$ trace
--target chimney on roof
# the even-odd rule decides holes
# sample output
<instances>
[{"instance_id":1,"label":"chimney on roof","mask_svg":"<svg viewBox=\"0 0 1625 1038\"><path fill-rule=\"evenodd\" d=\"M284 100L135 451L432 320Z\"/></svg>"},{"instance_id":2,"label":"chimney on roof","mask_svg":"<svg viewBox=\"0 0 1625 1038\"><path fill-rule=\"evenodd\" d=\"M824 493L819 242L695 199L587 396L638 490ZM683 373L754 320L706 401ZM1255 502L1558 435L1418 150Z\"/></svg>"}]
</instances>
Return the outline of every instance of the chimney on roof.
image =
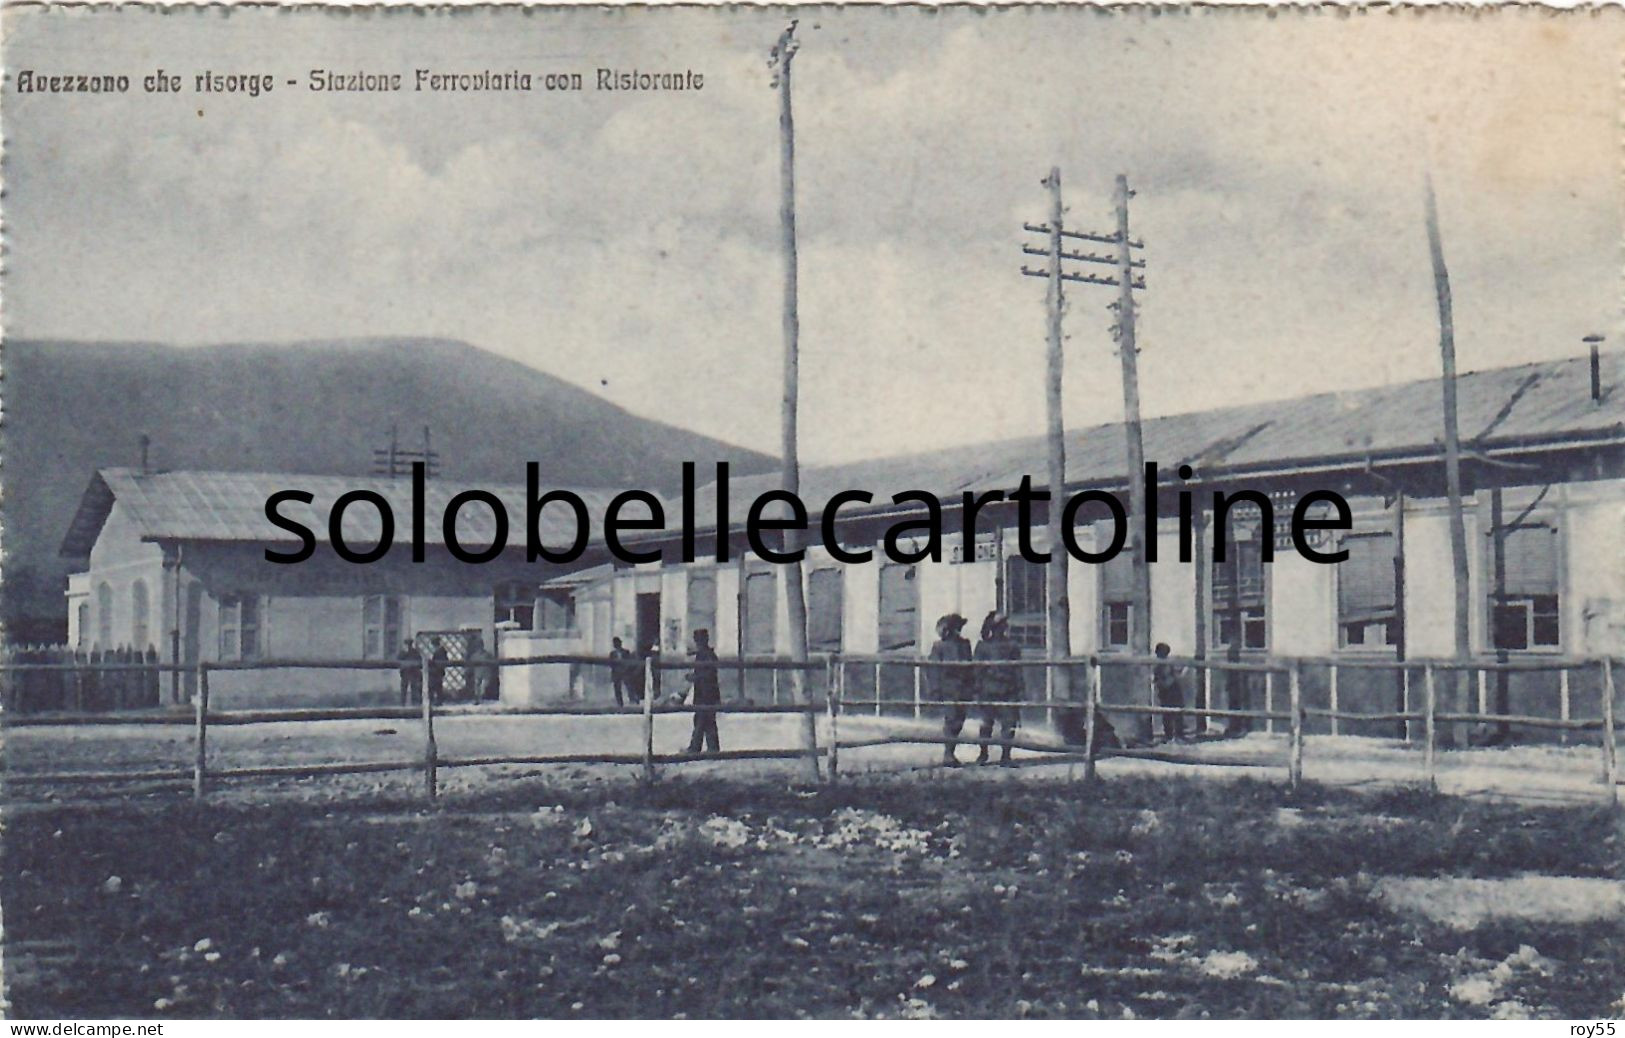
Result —
<instances>
[{"instance_id":1,"label":"chimney on roof","mask_svg":"<svg viewBox=\"0 0 1625 1038\"><path fill-rule=\"evenodd\" d=\"M142 433L139 437L140 461L140 471L143 476L150 475L150 448L151 440L149 435Z\"/></svg>"},{"instance_id":2,"label":"chimney on roof","mask_svg":"<svg viewBox=\"0 0 1625 1038\"><path fill-rule=\"evenodd\" d=\"M1601 403L1602 395L1600 363L1600 345L1604 339L1603 335L1594 333L1584 337L1583 341L1589 346L1590 398L1593 404Z\"/></svg>"}]
</instances>

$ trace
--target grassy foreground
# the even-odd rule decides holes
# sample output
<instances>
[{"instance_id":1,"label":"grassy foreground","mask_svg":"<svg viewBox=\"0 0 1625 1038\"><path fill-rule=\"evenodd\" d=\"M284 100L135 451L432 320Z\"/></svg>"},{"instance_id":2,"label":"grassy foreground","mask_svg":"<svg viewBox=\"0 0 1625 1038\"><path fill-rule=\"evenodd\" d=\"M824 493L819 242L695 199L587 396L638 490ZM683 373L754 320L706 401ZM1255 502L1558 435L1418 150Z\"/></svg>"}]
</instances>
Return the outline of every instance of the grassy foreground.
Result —
<instances>
[{"instance_id":1,"label":"grassy foreground","mask_svg":"<svg viewBox=\"0 0 1625 1038\"><path fill-rule=\"evenodd\" d=\"M550 784L535 778L425 809L421 801L81 806L15 812L5 820L1 890L7 996L12 1017L575 1017L1010 1016L1269 1017L1610 1017L1625 1008L1625 930L1616 919L1493 921L1462 931L1384 906L1379 890L1383 877L1508 877L1524 874L1620 878L1620 829L1602 809L1520 809L1411 793L1364 795L1184 779L1116 779L1096 785L975 780L969 775L800 790L759 782L668 779L647 790L629 783Z\"/></svg>"}]
</instances>

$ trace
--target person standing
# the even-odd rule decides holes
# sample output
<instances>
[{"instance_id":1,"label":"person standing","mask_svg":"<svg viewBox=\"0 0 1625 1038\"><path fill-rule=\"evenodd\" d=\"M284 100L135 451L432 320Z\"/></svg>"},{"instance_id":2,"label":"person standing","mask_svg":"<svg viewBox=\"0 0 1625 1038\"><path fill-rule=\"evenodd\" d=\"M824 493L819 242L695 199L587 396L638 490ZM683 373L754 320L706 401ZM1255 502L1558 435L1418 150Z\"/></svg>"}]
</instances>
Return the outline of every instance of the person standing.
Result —
<instances>
[{"instance_id":1,"label":"person standing","mask_svg":"<svg viewBox=\"0 0 1625 1038\"><path fill-rule=\"evenodd\" d=\"M1184 697L1180 675L1181 668L1167 660L1171 652L1169 644L1158 642L1153 651L1159 662L1153 667L1153 683L1157 705L1166 708L1177 708L1182 712L1174 713L1161 714L1164 742L1173 742L1183 738L1184 716Z\"/></svg>"},{"instance_id":2,"label":"person standing","mask_svg":"<svg viewBox=\"0 0 1625 1038\"><path fill-rule=\"evenodd\" d=\"M421 656L411 640L405 640L397 656L400 678L401 705L405 706L417 700L422 693L422 663Z\"/></svg>"},{"instance_id":3,"label":"person standing","mask_svg":"<svg viewBox=\"0 0 1625 1038\"><path fill-rule=\"evenodd\" d=\"M925 683L932 699L947 703L944 718L944 745L942 763L944 767L959 767L955 752L958 738L968 715L968 704L973 695L974 681L969 668L950 666L928 666L925 671ZM972 647L960 632L967 621L957 613L940 617L936 626L938 638L929 652L928 661L937 664L963 663L972 660Z\"/></svg>"},{"instance_id":4,"label":"person standing","mask_svg":"<svg viewBox=\"0 0 1625 1038\"><path fill-rule=\"evenodd\" d=\"M432 705L439 705L442 698L445 675L449 657L444 642L437 639L435 648L428 663L426 690Z\"/></svg>"},{"instance_id":5,"label":"person standing","mask_svg":"<svg viewBox=\"0 0 1625 1038\"><path fill-rule=\"evenodd\" d=\"M1020 668L1013 665L978 668L976 676L979 699L983 702L978 765L989 763L989 743L996 723L999 727L1001 750L1000 765L1011 766L1012 741L1020 722L1020 707L1014 704L1021 700L1022 690ZM1010 636L1007 618L995 611L988 614L983 621L980 638L973 657L976 661L994 663L1020 659L1020 649Z\"/></svg>"},{"instance_id":6,"label":"person standing","mask_svg":"<svg viewBox=\"0 0 1625 1038\"><path fill-rule=\"evenodd\" d=\"M630 673L632 657L632 653L626 649L620 636L612 639L612 648L609 654L612 689L616 705L620 707L625 705L628 700L636 704L640 698L637 694L635 684Z\"/></svg>"},{"instance_id":7,"label":"person standing","mask_svg":"<svg viewBox=\"0 0 1625 1038\"><path fill-rule=\"evenodd\" d=\"M709 630L700 627L693 632L695 647L693 668L690 674L693 696L692 705L696 707L715 707L721 704L720 688L717 666L718 658L709 641ZM693 715L693 730L687 753L700 754L704 745L710 753L720 753L720 743L716 712L712 710L696 710Z\"/></svg>"}]
</instances>

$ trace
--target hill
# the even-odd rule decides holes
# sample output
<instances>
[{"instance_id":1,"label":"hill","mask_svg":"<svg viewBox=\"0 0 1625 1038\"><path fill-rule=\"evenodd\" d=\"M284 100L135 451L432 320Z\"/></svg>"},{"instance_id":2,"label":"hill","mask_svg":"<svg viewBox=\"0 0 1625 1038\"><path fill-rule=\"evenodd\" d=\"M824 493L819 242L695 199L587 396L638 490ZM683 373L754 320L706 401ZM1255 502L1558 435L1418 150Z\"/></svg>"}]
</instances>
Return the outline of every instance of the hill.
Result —
<instances>
[{"instance_id":1,"label":"hill","mask_svg":"<svg viewBox=\"0 0 1625 1038\"><path fill-rule=\"evenodd\" d=\"M64 628L62 588L74 561L58 558L58 547L81 493L95 468L139 464L139 435L150 435L153 467L364 475L371 470L373 448L387 446L391 424L399 425L403 447L416 447L427 424L447 478L521 483L524 461L538 461L543 479L559 485L675 487L683 461L728 460L740 473L765 471L776 463L770 457L635 415L568 382L462 342L434 339L372 339L277 344L237 344L184 348L155 344L18 340L6 342L0 361L4 382L3 465L0 469L6 562L0 613L18 641L60 636Z\"/></svg>"}]
</instances>

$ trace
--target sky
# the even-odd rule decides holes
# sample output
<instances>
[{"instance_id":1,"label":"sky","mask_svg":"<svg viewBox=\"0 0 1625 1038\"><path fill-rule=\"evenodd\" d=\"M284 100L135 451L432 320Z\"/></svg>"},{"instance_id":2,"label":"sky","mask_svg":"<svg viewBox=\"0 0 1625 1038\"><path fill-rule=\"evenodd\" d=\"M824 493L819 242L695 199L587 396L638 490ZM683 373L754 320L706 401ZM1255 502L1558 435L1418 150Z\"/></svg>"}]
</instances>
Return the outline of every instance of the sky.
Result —
<instances>
[{"instance_id":1,"label":"sky","mask_svg":"<svg viewBox=\"0 0 1625 1038\"><path fill-rule=\"evenodd\" d=\"M1437 375L1437 319L1422 214L1424 173L1432 172L1452 281L1460 366L1465 370L1577 355L1588 332L1622 345L1621 91L1625 14L1612 11L1161 11L802 8L794 73L800 274L802 459L827 463L1043 431L1044 281L1021 276L1023 222L1045 219L1047 170L1061 168L1069 228L1110 230L1113 176L1130 177L1132 230L1148 247L1139 329L1141 394L1148 416ZM4 14L4 323L7 336L208 344L391 335L456 337L579 384L634 412L772 453L778 450L782 335L777 104L766 57L787 16L767 9L496 10L10 9ZM702 73L704 89L685 93L329 95L303 89L308 69L383 72L505 70L593 72L597 67ZM1069 427L1121 419L1123 405L1106 288L1069 285L1065 401ZM16 94L22 70L129 74L128 96ZM193 94L190 77L203 70L274 73L277 88L260 98ZM186 77L181 95L144 95L138 79L160 68Z\"/></svg>"}]
</instances>

